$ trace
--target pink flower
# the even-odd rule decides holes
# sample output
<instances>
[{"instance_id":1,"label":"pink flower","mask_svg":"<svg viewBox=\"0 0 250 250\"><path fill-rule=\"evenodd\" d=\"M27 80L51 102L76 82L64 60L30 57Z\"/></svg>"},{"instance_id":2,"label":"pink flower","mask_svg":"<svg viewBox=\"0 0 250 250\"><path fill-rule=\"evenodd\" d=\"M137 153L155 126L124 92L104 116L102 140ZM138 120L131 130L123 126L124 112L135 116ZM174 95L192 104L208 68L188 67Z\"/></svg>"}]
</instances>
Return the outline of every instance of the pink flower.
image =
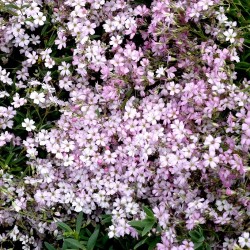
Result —
<instances>
[{"instance_id":1,"label":"pink flower","mask_svg":"<svg viewBox=\"0 0 250 250\"><path fill-rule=\"evenodd\" d=\"M209 167L208 166L212 168L213 169L215 169L220 161L218 155L217 157L214 151L210 151L209 154L205 153L206 154L203 154L204 161L203 162L205 167Z\"/></svg>"},{"instance_id":2,"label":"pink flower","mask_svg":"<svg viewBox=\"0 0 250 250\"><path fill-rule=\"evenodd\" d=\"M117 93L117 91L115 87L111 86L104 86L103 89L102 95L104 99L108 101L117 99L118 98Z\"/></svg>"}]
</instances>

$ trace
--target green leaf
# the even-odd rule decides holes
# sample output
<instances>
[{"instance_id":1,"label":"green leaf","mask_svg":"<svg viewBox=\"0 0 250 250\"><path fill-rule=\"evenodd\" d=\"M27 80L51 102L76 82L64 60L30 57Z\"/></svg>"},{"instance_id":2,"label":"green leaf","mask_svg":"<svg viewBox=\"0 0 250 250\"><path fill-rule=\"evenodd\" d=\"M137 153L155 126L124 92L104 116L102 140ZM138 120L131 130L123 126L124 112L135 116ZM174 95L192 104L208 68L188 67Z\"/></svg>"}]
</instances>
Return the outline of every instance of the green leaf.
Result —
<instances>
[{"instance_id":1,"label":"green leaf","mask_svg":"<svg viewBox=\"0 0 250 250\"><path fill-rule=\"evenodd\" d=\"M149 237L148 239L148 243L149 245L148 250L154 250L158 242L159 244L161 241L161 237L157 237L153 240L152 241Z\"/></svg>"},{"instance_id":2,"label":"green leaf","mask_svg":"<svg viewBox=\"0 0 250 250\"><path fill-rule=\"evenodd\" d=\"M201 249L203 248L199 248L203 245L203 242L198 242L200 243L194 243L194 249L196 250Z\"/></svg>"},{"instance_id":3,"label":"green leaf","mask_svg":"<svg viewBox=\"0 0 250 250\"><path fill-rule=\"evenodd\" d=\"M111 215L102 215L101 217L103 218L101 222L102 224L111 223L112 217Z\"/></svg>"},{"instance_id":4,"label":"green leaf","mask_svg":"<svg viewBox=\"0 0 250 250\"><path fill-rule=\"evenodd\" d=\"M66 244L72 247L76 247L77 249L81 248L79 249L86 250L86 248L78 241L74 239L68 238L69 239L64 239L64 242L68 243Z\"/></svg>"},{"instance_id":5,"label":"green leaf","mask_svg":"<svg viewBox=\"0 0 250 250\"><path fill-rule=\"evenodd\" d=\"M205 249L208 250L212 250L211 246L207 244L206 243Z\"/></svg>"},{"instance_id":6,"label":"green leaf","mask_svg":"<svg viewBox=\"0 0 250 250\"><path fill-rule=\"evenodd\" d=\"M42 37L43 36L47 30L48 26L49 28L50 23L48 22L49 23L45 24L41 32Z\"/></svg>"},{"instance_id":7,"label":"green leaf","mask_svg":"<svg viewBox=\"0 0 250 250\"><path fill-rule=\"evenodd\" d=\"M23 118L27 117L24 115L26 114L24 114L21 112L17 111L16 113Z\"/></svg>"},{"instance_id":8,"label":"green leaf","mask_svg":"<svg viewBox=\"0 0 250 250\"><path fill-rule=\"evenodd\" d=\"M236 69L246 69L250 68L250 63L244 62L240 62L236 64L235 65Z\"/></svg>"},{"instance_id":9,"label":"green leaf","mask_svg":"<svg viewBox=\"0 0 250 250\"><path fill-rule=\"evenodd\" d=\"M14 164L16 164L22 161L26 158L26 156L23 156L19 157L15 160L11 162L12 166Z\"/></svg>"},{"instance_id":10,"label":"green leaf","mask_svg":"<svg viewBox=\"0 0 250 250\"><path fill-rule=\"evenodd\" d=\"M47 242L44 243L47 249L50 250L56 250L52 245Z\"/></svg>"},{"instance_id":11,"label":"green leaf","mask_svg":"<svg viewBox=\"0 0 250 250\"><path fill-rule=\"evenodd\" d=\"M62 222L57 222L57 225L66 232L71 232L72 234L73 231L68 225Z\"/></svg>"},{"instance_id":12,"label":"green leaf","mask_svg":"<svg viewBox=\"0 0 250 250\"><path fill-rule=\"evenodd\" d=\"M100 112L98 107L95 111L95 113L96 113L99 118L100 116Z\"/></svg>"},{"instance_id":13,"label":"green leaf","mask_svg":"<svg viewBox=\"0 0 250 250\"><path fill-rule=\"evenodd\" d=\"M136 249L143 245L145 242L146 244L146 242L148 238L144 238L144 239L137 243L134 247L134 249Z\"/></svg>"},{"instance_id":14,"label":"green leaf","mask_svg":"<svg viewBox=\"0 0 250 250\"><path fill-rule=\"evenodd\" d=\"M11 10L7 8L5 8L1 10L4 11L2 12L8 13L14 16L18 16L18 14Z\"/></svg>"},{"instance_id":15,"label":"green leaf","mask_svg":"<svg viewBox=\"0 0 250 250\"><path fill-rule=\"evenodd\" d=\"M198 227L199 234L202 236L203 236L203 229L200 227Z\"/></svg>"},{"instance_id":16,"label":"green leaf","mask_svg":"<svg viewBox=\"0 0 250 250\"><path fill-rule=\"evenodd\" d=\"M11 153L7 158L5 161L5 165L8 165L10 161L15 154L16 153Z\"/></svg>"},{"instance_id":17,"label":"green leaf","mask_svg":"<svg viewBox=\"0 0 250 250\"><path fill-rule=\"evenodd\" d=\"M200 236L200 237L197 242L203 242L205 240L204 236Z\"/></svg>"},{"instance_id":18,"label":"green leaf","mask_svg":"<svg viewBox=\"0 0 250 250\"><path fill-rule=\"evenodd\" d=\"M242 58L244 62L250 55L250 51L249 53L244 54L246 55L243 54L243 58Z\"/></svg>"},{"instance_id":19,"label":"green leaf","mask_svg":"<svg viewBox=\"0 0 250 250\"><path fill-rule=\"evenodd\" d=\"M80 212L77 217L76 224L76 231L79 235L82 226L83 218L83 212Z\"/></svg>"},{"instance_id":20,"label":"green leaf","mask_svg":"<svg viewBox=\"0 0 250 250\"><path fill-rule=\"evenodd\" d=\"M93 250L96 244L97 239L99 234L100 228L99 224L95 229L93 233L89 239L87 243L87 249L89 250Z\"/></svg>"},{"instance_id":21,"label":"green leaf","mask_svg":"<svg viewBox=\"0 0 250 250\"><path fill-rule=\"evenodd\" d=\"M6 4L5 7L7 8L11 8L19 10L20 8L17 6L13 4Z\"/></svg>"},{"instance_id":22,"label":"green leaf","mask_svg":"<svg viewBox=\"0 0 250 250\"><path fill-rule=\"evenodd\" d=\"M129 225L133 226L131 227L136 227L143 228L149 224L152 223L154 224L156 221L157 220L150 218L146 218L148 219L140 220L134 220L129 222Z\"/></svg>"},{"instance_id":23,"label":"green leaf","mask_svg":"<svg viewBox=\"0 0 250 250\"><path fill-rule=\"evenodd\" d=\"M57 36L58 35L55 34L51 35L51 36L49 40L46 45L46 47L51 47L53 44Z\"/></svg>"},{"instance_id":24,"label":"green leaf","mask_svg":"<svg viewBox=\"0 0 250 250\"><path fill-rule=\"evenodd\" d=\"M91 231L87 228L85 228L85 230L86 234L87 232L88 238L92 235Z\"/></svg>"},{"instance_id":25,"label":"green leaf","mask_svg":"<svg viewBox=\"0 0 250 250\"><path fill-rule=\"evenodd\" d=\"M152 222L148 222L144 227L143 231L142 232L142 236L145 236L149 231L150 233L150 231L153 227L155 223L155 221L150 221Z\"/></svg>"},{"instance_id":26,"label":"green leaf","mask_svg":"<svg viewBox=\"0 0 250 250\"><path fill-rule=\"evenodd\" d=\"M142 220L137 220L139 221L132 221L127 224L131 225L133 227L139 228L143 228L145 224Z\"/></svg>"},{"instance_id":27,"label":"green leaf","mask_svg":"<svg viewBox=\"0 0 250 250\"><path fill-rule=\"evenodd\" d=\"M146 219L138 221L133 221L129 222L129 226L130 225L136 229L137 229L138 232L141 233L142 236L145 236L153 227L156 222L156 219L154 218L146 218Z\"/></svg>"},{"instance_id":28,"label":"green leaf","mask_svg":"<svg viewBox=\"0 0 250 250\"><path fill-rule=\"evenodd\" d=\"M98 242L99 243L95 245L99 245L102 244L100 245L105 246L109 239L108 234L103 235L103 233L100 238L100 243Z\"/></svg>"},{"instance_id":29,"label":"green leaf","mask_svg":"<svg viewBox=\"0 0 250 250\"><path fill-rule=\"evenodd\" d=\"M26 22L33 21L33 18L31 17L27 18L24 20Z\"/></svg>"},{"instance_id":30,"label":"green leaf","mask_svg":"<svg viewBox=\"0 0 250 250\"><path fill-rule=\"evenodd\" d=\"M151 218L155 218L154 215L153 211L148 208L149 207L144 206L143 209L147 216Z\"/></svg>"},{"instance_id":31,"label":"green leaf","mask_svg":"<svg viewBox=\"0 0 250 250\"><path fill-rule=\"evenodd\" d=\"M71 56L67 56L69 57L64 57L60 58L52 57L53 60L58 64L59 64L64 61L64 62L68 62L72 61L73 57Z\"/></svg>"},{"instance_id":32,"label":"green leaf","mask_svg":"<svg viewBox=\"0 0 250 250\"><path fill-rule=\"evenodd\" d=\"M199 232L195 230L194 231L190 231L189 234L191 238L194 243L199 242L203 242L204 240L204 236Z\"/></svg>"},{"instance_id":33,"label":"green leaf","mask_svg":"<svg viewBox=\"0 0 250 250\"><path fill-rule=\"evenodd\" d=\"M90 40L92 40L96 38L99 38L101 36L99 35L91 35L90 38Z\"/></svg>"},{"instance_id":34,"label":"green leaf","mask_svg":"<svg viewBox=\"0 0 250 250\"><path fill-rule=\"evenodd\" d=\"M129 100L133 93L134 89L132 88L130 89L126 92L124 101L122 103L120 108L122 109L120 110L124 110L127 102Z\"/></svg>"},{"instance_id":35,"label":"green leaf","mask_svg":"<svg viewBox=\"0 0 250 250\"><path fill-rule=\"evenodd\" d=\"M63 241L62 250L67 250L68 249L68 245L65 241L64 243Z\"/></svg>"}]
</instances>

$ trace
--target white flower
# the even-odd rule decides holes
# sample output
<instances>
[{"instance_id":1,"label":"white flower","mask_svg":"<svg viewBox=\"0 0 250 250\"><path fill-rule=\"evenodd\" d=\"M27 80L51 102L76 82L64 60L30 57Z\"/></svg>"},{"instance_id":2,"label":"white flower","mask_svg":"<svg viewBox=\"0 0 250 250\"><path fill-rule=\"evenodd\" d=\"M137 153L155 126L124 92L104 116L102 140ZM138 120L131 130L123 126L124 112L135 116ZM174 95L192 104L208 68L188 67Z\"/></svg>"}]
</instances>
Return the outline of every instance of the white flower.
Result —
<instances>
[{"instance_id":1,"label":"white flower","mask_svg":"<svg viewBox=\"0 0 250 250\"><path fill-rule=\"evenodd\" d=\"M237 36L237 32L236 34L233 29L228 29L228 31L226 31L223 33L226 37L226 41L230 41L230 43L234 43L235 41L235 37Z\"/></svg>"},{"instance_id":2,"label":"white flower","mask_svg":"<svg viewBox=\"0 0 250 250\"><path fill-rule=\"evenodd\" d=\"M16 37L16 43L21 47L26 47L30 42L30 38L28 34L23 34L21 35L20 33L20 36Z\"/></svg>"},{"instance_id":3,"label":"white flower","mask_svg":"<svg viewBox=\"0 0 250 250\"><path fill-rule=\"evenodd\" d=\"M43 60L44 60L48 57L50 57L48 56L52 53L52 49L50 48L49 48L45 49L45 50L40 52L40 54Z\"/></svg>"},{"instance_id":4,"label":"white flower","mask_svg":"<svg viewBox=\"0 0 250 250\"><path fill-rule=\"evenodd\" d=\"M134 119L134 116L135 118L137 114L137 110L131 107L130 107L128 105L124 107L126 108L125 109L126 111L124 115L124 119L125 121L130 118L133 119Z\"/></svg>"},{"instance_id":5,"label":"white flower","mask_svg":"<svg viewBox=\"0 0 250 250\"><path fill-rule=\"evenodd\" d=\"M55 61L51 58L48 56L45 60L45 65L44 63L45 67L49 68L53 68L54 64L55 66Z\"/></svg>"},{"instance_id":6,"label":"white flower","mask_svg":"<svg viewBox=\"0 0 250 250\"><path fill-rule=\"evenodd\" d=\"M116 231L114 225L112 225L109 227L109 231L110 230L108 234L109 238L113 238L115 235Z\"/></svg>"},{"instance_id":7,"label":"white flower","mask_svg":"<svg viewBox=\"0 0 250 250\"><path fill-rule=\"evenodd\" d=\"M16 200L12 202L12 205L15 210L15 211L19 212L20 210L26 206L26 202L24 197L19 198L21 199L14 199Z\"/></svg>"},{"instance_id":8,"label":"white flower","mask_svg":"<svg viewBox=\"0 0 250 250\"><path fill-rule=\"evenodd\" d=\"M34 18L34 23L37 25L41 25L39 26L43 25L46 20L46 18L43 14L42 12L39 12L33 16Z\"/></svg>"},{"instance_id":9,"label":"white flower","mask_svg":"<svg viewBox=\"0 0 250 250\"><path fill-rule=\"evenodd\" d=\"M13 241L17 241L18 236L19 232L19 230L17 226L15 225L13 229L9 234L9 236Z\"/></svg>"},{"instance_id":10,"label":"white flower","mask_svg":"<svg viewBox=\"0 0 250 250\"><path fill-rule=\"evenodd\" d=\"M26 55L28 57L27 62L31 64L35 64L38 58L38 56L34 50L32 53L27 52Z\"/></svg>"},{"instance_id":11,"label":"white flower","mask_svg":"<svg viewBox=\"0 0 250 250\"><path fill-rule=\"evenodd\" d=\"M235 240L227 238L225 238L223 245L223 250L232 250L236 245Z\"/></svg>"},{"instance_id":12,"label":"white flower","mask_svg":"<svg viewBox=\"0 0 250 250\"><path fill-rule=\"evenodd\" d=\"M122 43L122 41L121 36L117 35L118 36L113 36L112 35L111 40L109 44L113 46L113 47L117 47L118 45Z\"/></svg>"},{"instance_id":13,"label":"white flower","mask_svg":"<svg viewBox=\"0 0 250 250\"><path fill-rule=\"evenodd\" d=\"M21 205L17 203L13 202L12 201L12 206L16 212L19 212L21 209Z\"/></svg>"},{"instance_id":14,"label":"white flower","mask_svg":"<svg viewBox=\"0 0 250 250\"><path fill-rule=\"evenodd\" d=\"M62 65L57 68L61 71L60 74L63 75L70 75L70 70L69 72L70 64L65 63L67 62L62 62Z\"/></svg>"},{"instance_id":15,"label":"white flower","mask_svg":"<svg viewBox=\"0 0 250 250\"><path fill-rule=\"evenodd\" d=\"M69 155L65 155L64 158L64 166L67 166L65 167L72 165L74 162L74 156L71 155L67 156Z\"/></svg>"},{"instance_id":16,"label":"white flower","mask_svg":"<svg viewBox=\"0 0 250 250\"><path fill-rule=\"evenodd\" d=\"M179 84L175 84L172 80L171 82L167 83L167 88L170 92L169 94L173 96L174 95L180 93L180 86Z\"/></svg>"},{"instance_id":17,"label":"white flower","mask_svg":"<svg viewBox=\"0 0 250 250\"><path fill-rule=\"evenodd\" d=\"M37 127L34 126L35 122L32 120L28 118L24 119L24 122L22 123L22 127L26 128L27 131L31 131L35 129Z\"/></svg>"},{"instance_id":18,"label":"white flower","mask_svg":"<svg viewBox=\"0 0 250 250\"><path fill-rule=\"evenodd\" d=\"M109 163L114 164L116 161L117 154L114 152L112 154L110 150L106 150L105 152L104 159L106 163L111 164Z\"/></svg>"},{"instance_id":19,"label":"white flower","mask_svg":"<svg viewBox=\"0 0 250 250\"><path fill-rule=\"evenodd\" d=\"M36 148L29 148L28 147L26 156L30 158L31 159L35 159L38 154L38 152Z\"/></svg>"},{"instance_id":20,"label":"white flower","mask_svg":"<svg viewBox=\"0 0 250 250\"><path fill-rule=\"evenodd\" d=\"M206 155L205 153L203 157L204 159L204 164L207 168L209 166L213 169L215 169L216 168L218 163L219 163L219 157L217 156L215 156L215 151L210 151L208 155L206 152Z\"/></svg>"},{"instance_id":21,"label":"white flower","mask_svg":"<svg viewBox=\"0 0 250 250\"><path fill-rule=\"evenodd\" d=\"M198 2L198 6L202 8L204 10L208 10L209 6L211 6L215 3L211 0L202 0Z\"/></svg>"},{"instance_id":22,"label":"white flower","mask_svg":"<svg viewBox=\"0 0 250 250\"><path fill-rule=\"evenodd\" d=\"M156 77L159 78L162 76L165 76L165 71L163 67L158 68L156 71L156 75L157 73Z\"/></svg>"},{"instance_id":23,"label":"white flower","mask_svg":"<svg viewBox=\"0 0 250 250\"><path fill-rule=\"evenodd\" d=\"M82 200L78 197L76 197L76 198L72 203L72 204L75 208L74 209L75 212L81 212L83 209L84 204Z\"/></svg>"},{"instance_id":24,"label":"white flower","mask_svg":"<svg viewBox=\"0 0 250 250\"><path fill-rule=\"evenodd\" d=\"M39 93L35 91L30 94L30 98L32 99L35 104L44 103L45 101L45 94L43 92Z\"/></svg>"},{"instance_id":25,"label":"white flower","mask_svg":"<svg viewBox=\"0 0 250 250\"><path fill-rule=\"evenodd\" d=\"M107 32L108 33L113 31L117 28L113 25L115 24L110 20L108 20L110 19L106 20L105 24L103 24L103 27L106 33Z\"/></svg>"},{"instance_id":26,"label":"white flower","mask_svg":"<svg viewBox=\"0 0 250 250\"><path fill-rule=\"evenodd\" d=\"M18 108L25 104L27 101L26 99L22 98L20 98L20 96L17 92L13 97L13 102L11 104L16 108Z\"/></svg>"},{"instance_id":27,"label":"white flower","mask_svg":"<svg viewBox=\"0 0 250 250\"><path fill-rule=\"evenodd\" d=\"M246 232L242 233L241 237L239 237L238 241L240 245L242 248L246 246L248 248L250 248L250 236L249 232Z\"/></svg>"},{"instance_id":28,"label":"white flower","mask_svg":"<svg viewBox=\"0 0 250 250\"><path fill-rule=\"evenodd\" d=\"M220 148L221 138L219 137L215 138L214 139L212 135L210 135L206 137L204 144L205 146L209 146L209 151L214 151Z\"/></svg>"}]
</instances>

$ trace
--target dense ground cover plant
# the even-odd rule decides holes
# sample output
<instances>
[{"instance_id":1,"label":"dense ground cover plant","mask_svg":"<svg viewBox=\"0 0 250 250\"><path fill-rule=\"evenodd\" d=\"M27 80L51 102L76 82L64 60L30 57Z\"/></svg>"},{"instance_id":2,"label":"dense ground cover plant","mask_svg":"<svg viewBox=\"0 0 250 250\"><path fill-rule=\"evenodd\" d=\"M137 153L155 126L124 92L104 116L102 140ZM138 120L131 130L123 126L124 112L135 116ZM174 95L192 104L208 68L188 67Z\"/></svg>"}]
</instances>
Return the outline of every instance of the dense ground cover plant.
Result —
<instances>
[{"instance_id":1,"label":"dense ground cover plant","mask_svg":"<svg viewBox=\"0 0 250 250\"><path fill-rule=\"evenodd\" d=\"M43 249L45 240L55 246L54 236L62 234L57 228L57 221L63 227L68 247L79 244L88 247L88 241L80 242L79 233L65 232L65 221L71 228L78 213L83 212L85 221L90 222L89 236L97 232L92 226L102 222L102 215L109 215L111 219L107 224L103 223L101 232L102 238L115 238L113 248L117 248L119 239L127 239L129 249L135 246L140 239L142 250L152 242L157 249L250 249L249 220L250 213L249 154L250 141L249 80L237 76L234 65L241 62L238 52L243 50L243 31L232 16L231 2L216 0L158 0L141 3L121 0L101 1L90 0L46 1L27 1L1 2L0 35L1 64L0 69L0 149L1 157L0 202L1 248L8 248L13 244L20 249Z\"/></svg>"},{"instance_id":2,"label":"dense ground cover plant","mask_svg":"<svg viewBox=\"0 0 250 250\"><path fill-rule=\"evenodd\" d=\"M236 64L236 69L238 76L237 78L242 81L246 76L249 80L250 74L250 66L249 62L250 50L250 43L249 26L250 22L249 18L250 12L250 2L245 0L237 0L235 1L229 1L229 7L228 16L234 21L236 21L242 32L242 36L244 39L244 49L240 54L240 60L241 61Z\"/></svg>"}]
</instances>

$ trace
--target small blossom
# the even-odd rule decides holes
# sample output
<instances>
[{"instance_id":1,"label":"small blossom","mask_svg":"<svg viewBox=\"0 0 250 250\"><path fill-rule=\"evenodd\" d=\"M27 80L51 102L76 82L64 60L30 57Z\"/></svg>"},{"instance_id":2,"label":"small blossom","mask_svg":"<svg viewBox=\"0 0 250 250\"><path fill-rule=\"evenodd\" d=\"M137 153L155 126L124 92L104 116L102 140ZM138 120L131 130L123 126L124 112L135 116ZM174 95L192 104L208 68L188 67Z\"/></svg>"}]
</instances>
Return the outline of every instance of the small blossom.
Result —
<instances>
[{"instance_id":1,"label":"small blossom","mask_svg":"<svg viewBox=\"0 0 250 250\"><path fill-rule=\"evenodd\" d=\"M26 119L25 117L24 122L22 122L22 127L24 127L27 131L31 131L35 129L36 128L34 124L36 123L31 119L27 118Z\"/></svg>"},{"instance_id":2,"label":"small blossom","mask_svg":"<svg viewBox=\"0 0 250 250\"><path fill-rule=\"evenodd\" d=\"M226 41L230 41L230 43L234 43L235 42L235 38L237 35L236 31L235 33L233 29L229 29L223 33L225 35L226 39Z\"/></svg>"},{"instance_id":3,"label":"small blossom","mask_svg":"<svg viewBox=\"0 0 250 250\"><path fill-rule=\"evenodd\" d=\"M111 44L114 48L118 47L118 44L119 46L122 42L122 37L118 35L117 36L113 36L111 37L110 46Z\"/></svg>"},{"instance_id":4,"label":"small blossom","mask_svg":"<svg viewBox=\"0 0 250 250\"><path fill-rule=\"evenodd\" d=\"M60 74L64 76L65 75L70 75L70 69L69 71L70 65L70 64L65 63L67 62L62 62L62 63L58 68L60 72Z\"/></svg>"},{"instance_id":5,"label":"small blossom","mask_svg":"<svg viewBox=\"0 0 250 250\"><path fill-rule=\"evenodd\" d=\"M46 17L44 16L42 12L39 12L33 16L34 20L34 22L36 25L40 25L40 26L44 25L45 20L46 22Z\"/></svg>"},{"instance_id":6,"label":"small blossom","mask_svg":"<svg viewBox=\"0 0 250 250\"><path fill-rule=\"evenodd\" d=\"M44 103L45 101L45 94L43 92L39 93L35 91L33 91L30 95L30 97L33 101L35 104Z\"/></svg>"},{"instance_id":7,"label":"small blossom","mask_svg":"<svg viewBox=\"0 0 250 250\"><path fill-rule=\"evenodd\" d=\"M241 247L243 248L245 247L250 248L250 234L249 232L245 232L239 237L238 241Z\"/></svg>"}]
</instances>

